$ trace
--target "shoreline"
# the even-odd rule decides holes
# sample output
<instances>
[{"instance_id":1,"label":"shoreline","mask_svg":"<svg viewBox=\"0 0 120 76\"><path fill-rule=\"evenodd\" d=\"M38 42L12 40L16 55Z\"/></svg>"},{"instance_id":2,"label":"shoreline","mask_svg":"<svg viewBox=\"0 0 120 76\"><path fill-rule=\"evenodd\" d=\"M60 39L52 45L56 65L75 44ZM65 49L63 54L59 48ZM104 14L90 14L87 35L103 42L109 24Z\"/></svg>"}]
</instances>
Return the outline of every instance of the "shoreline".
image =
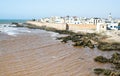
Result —
<instances>
[{"instance_id":1,"label":"shoreline","mask_svg":"<svg viewBox=\"0 0 120 76\"><path fill-rule=\"evenodd\" d=\"M70 40L76 43L72 46L80 46L85 47L86 46L90 48L95 48L93 47L97 44L98 47L97 48L104 51L106 50L110 51L108 50L120 50L120 41L116 40L117 37L117 39L120 38L120 36L115 37L113 34L113 36L105 35L107 34L92 33L86 32L88 33L84 32L77 32L77 33L73 31L69 30L57 30L59 29L49 27L36 25L32 24L27 24L26 28L27 27L31 29L42 29L43 30L55 32L61 34L66 34L69 36L59 38L57 39L63 40L61 41L65 43ZM87 39L87 43L86 41Z\"/></svg>"},{"instance_id":2,"label":"shoreline","mask_svg":"<svg viewBox=\"0 0 120 76\"><path fill-rule=\"evenodd\" d=\"M3 76L16 76L20 75L22 76L26 75L35 76L39 75L44 76L49 76L53 75L58 76L71 76L69 75L78 76L95 76L92 70L96 67L106 67L106 68L111 65L108 64L106 65L95 63L93 60L94 57L99 55L103 55L107 57L108 57L114 53L113 51L109 51L109 54L106 50L106 52L100 51L97 49L81 48L77 48L73 47L70 43L64 44L57 40L53 39L52 34L46 31L47 32L32 32L29 34L23 35L19 35L16 37L12 37L12 39L10 39L10 38L6 40L0 41L0 64L1 62L0 69L0 75ZM89 66L90 65L92 66Z\"/></svg>"},{"instance_id":3,"label":"shoreline","mask_svg":"<svg viewBox=\"0 0 120 76\"><path fill-rule=\"evenodd\" d=\"M108 42L112 42L110 43L115 42L119 42L120 44L120 40L118 40L120 37L120 32L118 31L113 31L115 30L109 31L108 31L101 33L97 33L95 29L96 29L96 26L92 25L85 25L87 26L83 25L79 25L75 24L77 25L69 25L69 31L71 31L76 33L80 32L87 33L93 33L100 34L104 36L108 36L109 37L105 39L102 41ZM41 27L53 28L57 30L66 30L65 29L65 24L60 24L62 25L58 24L55 24L43 23L32 21L27 21L26 24L33 26L31 25L38 27L38 28ZM58 27L54 27L58 25L58 26L62 26L64 27L59 27L62 29L58 29ZM54 26L52 26L53 24ZM88 28L88 26L89 26L89 27ZM93 31L93 29L94 29L94 30ZM64 29L63 29L63 28L64 28Z\"/></svg>"},{"instance_id":4,"label":"shoreline","mask_svg":"<svg viewBox=\"0 0 120 76\"><path fill-rule=\"evenodd\" d=\"M65 37L56 38L62 40L62 42L66 42L65 43L70 40L71 40L76 43L72 45L75 46L80 46L84 47L86 46L90 48L94 48L97 44L97 48L101 50L120 50L119 45L120 47L120 41L116 40L120 38L119 33L114 32L118 35L114 36L114 33L113 36L107 35L103 33L97 33L83 32L84 31L80 32L77 32L77 33L73 31L69 30L59 30L55 28L50 27L41 25L41 26L28 23L21 24L17 23L13 23L13 25L17 25L12 28L13 27L7 27L3 28L3 32L7 33L9 35L17 36L14 34L25 33L30 32L28 33L32 32L28 30L31 29L39 29L43 30L57 33L62 34L69 35ZM1 31L2 33L2 30ZM8 31L5 31L6 30ZM26 30L28 31L25 31Z\"/></svg>"},{"instance_id":5,"label":"shoreline","mask_svg":"<svg viewBox=\"0 0 120 76\"><path fill-rule=\"evenodd\" d=\"M22 76L27 75L36 76L38 75L47 76L45 75L49 76L53 75L58 76L71 76L69 75L78 76L96 76L93 71L96 67L98 68L102 68L111 69L111 65L110 64L106 64L96 63L93 59L97 56L101 55L105 57L110 58L112 54L113 54L116 52L120 53L119 51L102 51L96 48L91 49L87 47L73 47L71 41L69 41L65 44L66 43L61 43L60 40L56 40L56 38L61 37L66 37L70 35L74 35L75 33L67 31L61 31L57 30L56 29L57 33L54 31L52 33L51 29L51 28L47 28L45 32L45 28L42 27L43 30L37 29L30 29L28 30L32 32L27 32L19 34L15 35L17 36L1 34L1 36L3 36L3 40L0 40L0 63L1 63L0 67L1 67L0 71L0 75L5 76L16 76L20 75ZM5 40L4 38L5 36L6 38ZM56 30L54 29L52 29L52 30ZM81 35L85 36L82 34L81 34Z\"/></svg>"}]
</instances>

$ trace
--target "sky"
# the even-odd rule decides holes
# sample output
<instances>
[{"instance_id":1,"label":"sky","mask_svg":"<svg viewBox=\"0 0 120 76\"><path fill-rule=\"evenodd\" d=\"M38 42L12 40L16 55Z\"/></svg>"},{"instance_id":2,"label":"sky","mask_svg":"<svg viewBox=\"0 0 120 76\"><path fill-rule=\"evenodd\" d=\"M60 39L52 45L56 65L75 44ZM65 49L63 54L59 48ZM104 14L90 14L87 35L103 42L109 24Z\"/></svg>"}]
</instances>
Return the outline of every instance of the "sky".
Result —
<instances>
[{"instance_id":1,"label":"sky","mask_svg":"<svg viewBox=\"0 0 120 76\"><path fill-rule=\"evenodd\" d=\"M58 16L65 16L69 15L70 16L87 17L100 17L104 18L108 17L109 13L113 14L112 15L112 17L116 18L120 18L120 0L0 0L0 19L34 19L32 18L38 19L43 17Z\"/></svg>"}]
</instances>

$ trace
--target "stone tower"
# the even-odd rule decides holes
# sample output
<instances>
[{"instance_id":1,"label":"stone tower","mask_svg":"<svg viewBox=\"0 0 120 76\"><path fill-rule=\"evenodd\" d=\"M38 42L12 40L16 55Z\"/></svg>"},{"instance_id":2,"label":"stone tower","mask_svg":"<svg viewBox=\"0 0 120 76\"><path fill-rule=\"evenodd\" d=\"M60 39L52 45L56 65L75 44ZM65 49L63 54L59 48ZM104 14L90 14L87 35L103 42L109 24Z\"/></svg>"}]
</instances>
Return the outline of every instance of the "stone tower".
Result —
<instances>
[{"instance_id":1,"label":"stone tower","mask_svg":"<svg viewBox=\"0 0 120 76\"><path fill-rule=\"evenodd\" d=\"M112 17L111 13L109 13L108 20L111 21L112 21Z\"/></svg>"}]
</instances>

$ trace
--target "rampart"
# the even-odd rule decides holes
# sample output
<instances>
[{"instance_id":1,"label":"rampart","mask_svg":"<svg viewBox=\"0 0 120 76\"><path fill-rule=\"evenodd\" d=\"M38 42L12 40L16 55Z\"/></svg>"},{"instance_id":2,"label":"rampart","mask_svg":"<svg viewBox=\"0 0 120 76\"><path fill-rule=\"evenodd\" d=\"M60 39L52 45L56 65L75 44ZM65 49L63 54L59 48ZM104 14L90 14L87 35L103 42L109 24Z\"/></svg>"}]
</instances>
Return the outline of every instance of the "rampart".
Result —
<instances>
[{"instance_id":1,"label":"rampart","mask_svg":"<svg viewBox=\"0 0 120 76\"><path fill-rule=\"evenodd\" d=\"M27 21L26 23L38 26L44 26L54 28L58 30L67 30L65 29L73 31L86 30L96 30L96 25L90 24L69 24L55 23L43 23L35 21Z\"/></svg>"}]
</instances>

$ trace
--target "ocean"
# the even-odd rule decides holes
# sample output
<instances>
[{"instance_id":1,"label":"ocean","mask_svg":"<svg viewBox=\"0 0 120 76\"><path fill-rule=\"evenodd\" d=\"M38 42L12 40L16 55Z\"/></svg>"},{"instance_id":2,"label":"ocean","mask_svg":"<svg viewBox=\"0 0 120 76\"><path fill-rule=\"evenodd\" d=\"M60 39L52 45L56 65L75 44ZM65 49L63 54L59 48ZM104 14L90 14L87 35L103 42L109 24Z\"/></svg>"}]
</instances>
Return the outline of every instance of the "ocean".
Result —
<instances>
[{"instance_id":1,"label":"ocean","mask_svg":"<svg viewBox=\"0 0 120 76\"><path fill-rule=\"evenodd\" d=\"M19 23L23 23L27 21L28 20L18 19L0 19L0 24L11 24L13 22Z\"/></svg>"},{"instance_id":2,"label":"ocean","mask_svg":"<svg viewBox=\"0 0 120 76\"><path fill-rule=\"evenodd\" d=\"M8 34L9 35L16 36L16 34L25 33L29 33L30 32L29 29L22 27L20 28L16 27L12 27L12 23L14 22L19 23L24 23L29 20L14 19L0 19L0 33Z\"/></svg>"}]
</instances>

